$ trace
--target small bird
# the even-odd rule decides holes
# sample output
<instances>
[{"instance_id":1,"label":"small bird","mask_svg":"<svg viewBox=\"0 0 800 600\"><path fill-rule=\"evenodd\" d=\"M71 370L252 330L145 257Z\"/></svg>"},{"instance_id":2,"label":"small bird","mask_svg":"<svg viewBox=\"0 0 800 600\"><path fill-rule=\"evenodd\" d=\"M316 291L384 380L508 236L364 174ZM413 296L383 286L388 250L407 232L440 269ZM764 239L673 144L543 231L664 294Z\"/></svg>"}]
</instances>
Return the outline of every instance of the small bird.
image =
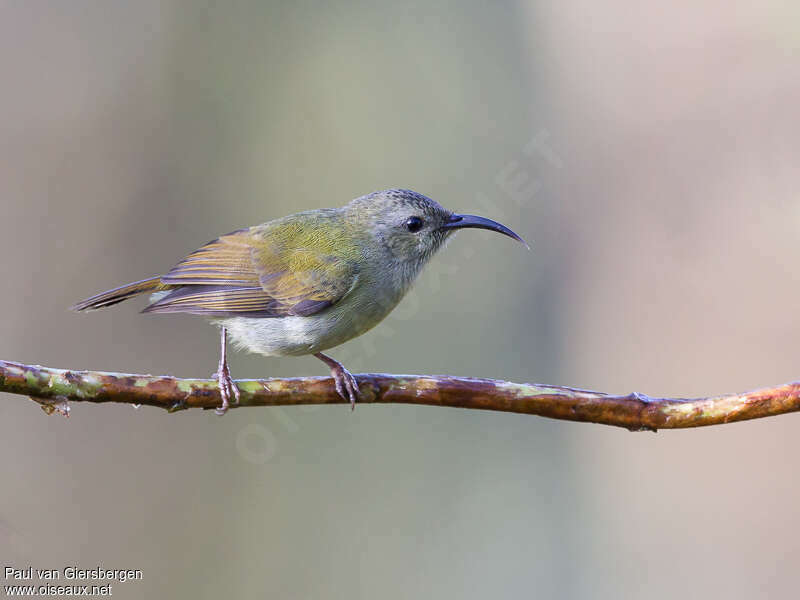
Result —
<instances>
[{"instance_id":1,"label":"small bird","mask_svg":"<svg viewBox=\"0 0 800 600\"><path fill-rule=\"evenodd\" d=\"M238 347L267 356L297 356L311 354L323 361L331 370L338 394L354 408L359 392L357 380L343 365L323 352L366 332L384 319L401 300L425 264L454 231L468 227L496 231L527 245L521 237L500 223L479 216L455 214L424 195L405 189L390 189L361 196L342 207L301 212L221 236L188 255L165 275L152 277L103 292L71 307L77 311L105 308L141 294L151 293L150 303L142 313L186 313L207 316L221 328L221 355L216 376L222 401L217 414L225 414L232 401L238 403L240 393L230 374L227 359L227 335L231 336Z\"/></svg>"}]
</instances>

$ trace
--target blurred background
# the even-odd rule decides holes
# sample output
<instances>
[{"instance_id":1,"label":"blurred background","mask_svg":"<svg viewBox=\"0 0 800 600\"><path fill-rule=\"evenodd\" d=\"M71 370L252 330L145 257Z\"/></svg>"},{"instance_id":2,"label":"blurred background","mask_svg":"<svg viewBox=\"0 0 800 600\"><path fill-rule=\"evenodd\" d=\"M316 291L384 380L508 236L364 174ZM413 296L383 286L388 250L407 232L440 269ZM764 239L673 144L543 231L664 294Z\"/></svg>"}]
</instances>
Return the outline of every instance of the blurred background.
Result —
<instances>
[{"instance_id":1,"label":"blurred background","mask_svg":"<svg viewBox=\"0 0 800 600\"><path fill-rule=\"evenodd\" d=\"M91 2L0 2L0 257L0 358L54 366L206 377L217 367L217 330L195 316L140 316L141 301L85 316L65 308L94 292L165 271L188 252L222 233L304 209L335 206L373 190L403 186L427 194L453 210L482 214L506 223L532 242L533 252L486 232L462 234L434 260L411 294L379 328L331 352L355 371L457 374L575 386L610 392L689 396L738 391L800 378L800 244L800 72L800 11L794 2L405 2ZM48 417L25 397L1 395L0 564L16 566L142 569L144 580L113 585L117 598L610 598L795 597L800 546L799 417L794 415L699 430L643 433L515 415L408 406L240 409L221 419L209 412L167 413L118 405L73 405L72 418ZM326 374L314 358L271 359L235 353L230 361L235 378Z\"/></svg>"}]
</instances>

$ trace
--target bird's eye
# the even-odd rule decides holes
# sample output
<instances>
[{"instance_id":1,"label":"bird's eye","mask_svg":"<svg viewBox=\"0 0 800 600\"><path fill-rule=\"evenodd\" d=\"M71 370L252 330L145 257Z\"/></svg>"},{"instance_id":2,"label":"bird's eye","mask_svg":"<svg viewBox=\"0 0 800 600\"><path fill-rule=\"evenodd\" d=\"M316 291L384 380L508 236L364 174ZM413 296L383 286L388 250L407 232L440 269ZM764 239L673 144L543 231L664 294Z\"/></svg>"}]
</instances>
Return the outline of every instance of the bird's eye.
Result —
<instances>
[{"instance_id":1,"label":"bird's eye","mask_svg":"<svg viewBox=\"0 0 800 600\"><path fill-rule=\"evenodd\" d=\"M424 223L420 217L416 216L412 216L407 219L405 223L405 226L409 232L415 233L419 231L423 227Z\"/></svg>"}]
</instances>

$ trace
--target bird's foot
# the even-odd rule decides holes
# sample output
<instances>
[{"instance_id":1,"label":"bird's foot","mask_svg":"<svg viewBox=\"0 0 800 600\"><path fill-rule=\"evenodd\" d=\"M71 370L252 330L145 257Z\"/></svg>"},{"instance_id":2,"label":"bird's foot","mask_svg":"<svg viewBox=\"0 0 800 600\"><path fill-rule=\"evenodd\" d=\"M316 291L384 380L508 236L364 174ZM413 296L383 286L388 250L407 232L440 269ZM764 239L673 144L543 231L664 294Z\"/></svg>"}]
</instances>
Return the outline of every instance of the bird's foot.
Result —
<instances>
[{"instance_id":1,"label":"bird's foot","mask_svg":"<svg viewBox=\"0 0 800 600\"><path fill-rule=\"evenodd\" d=\"M221 363L217 372L214 374L217 379L222 402L221 406L215 409L215 413L220 416L224 415L229 409L231 397L233 396L234 404L238 404L240 400L240 391L231 377L227 363Z\"/></svg>"},{"instance_id":2,"label":"bird's foot","mask_svg":"<svg viewBox=\"0 0 800 600\"><path fill-rule=\"evenodd\" d=\"M351 406L351 410L354 410L356 401L360 393L356 378L345 368L341 364L336 368L332 368L331 372L335 382L336 390L343 399L350 402Z\"/></svg>"},{"instance_id":3,"label":"bird's foot","mask_svg":"<svg viewBox=\"0 0 800 600\"><path fill-rule=\"evenodd\" d=\"M356 400L359 398L360 392L356 378L340 363L334 359L322 353L318 353L314 355L327 364L330 368L337 392L345 401L349 401L351 406L351 410L355 409Z\"/></svg>"}]
</instances>

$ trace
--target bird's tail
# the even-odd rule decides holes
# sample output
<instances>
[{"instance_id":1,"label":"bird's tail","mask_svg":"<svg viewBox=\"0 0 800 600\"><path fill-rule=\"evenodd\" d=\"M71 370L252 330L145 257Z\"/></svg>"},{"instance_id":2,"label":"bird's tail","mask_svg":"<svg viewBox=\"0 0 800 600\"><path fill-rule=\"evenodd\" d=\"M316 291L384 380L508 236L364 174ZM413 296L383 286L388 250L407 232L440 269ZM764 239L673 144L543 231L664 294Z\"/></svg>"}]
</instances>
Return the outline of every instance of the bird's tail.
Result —
<instances>
[{"instance_id":1,"label":"bird's tail","mask_svg":"<svg viewBox=\"0 0 800 600\"><path fill-rule=\"evenodd\" d=\"M135 282L101 293L82 301L72 306L71 310L77 311L94 310L111 306L135 296L145 293L156 291L162 288L161 278L159 276Z\"/></svg>"}]
</instances>

